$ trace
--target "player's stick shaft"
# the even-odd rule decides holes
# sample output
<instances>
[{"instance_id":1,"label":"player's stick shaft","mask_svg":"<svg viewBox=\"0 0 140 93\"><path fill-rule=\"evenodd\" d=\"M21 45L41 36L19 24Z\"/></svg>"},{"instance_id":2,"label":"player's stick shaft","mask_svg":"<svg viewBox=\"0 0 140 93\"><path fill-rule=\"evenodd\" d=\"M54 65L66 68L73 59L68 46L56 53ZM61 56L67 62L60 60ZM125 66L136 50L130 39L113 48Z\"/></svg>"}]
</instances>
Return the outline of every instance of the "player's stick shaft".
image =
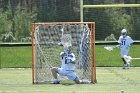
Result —
<instances>
[{"instance_id":1,"label":"player's stick shaft","mask_svg":"<svg viewBox=\"0 0 140 93\"><path fill-rule=\"evenodd\" d=\"M132 60L139 60L140 58L132 58Z\"/></svg>"}]
</instances>

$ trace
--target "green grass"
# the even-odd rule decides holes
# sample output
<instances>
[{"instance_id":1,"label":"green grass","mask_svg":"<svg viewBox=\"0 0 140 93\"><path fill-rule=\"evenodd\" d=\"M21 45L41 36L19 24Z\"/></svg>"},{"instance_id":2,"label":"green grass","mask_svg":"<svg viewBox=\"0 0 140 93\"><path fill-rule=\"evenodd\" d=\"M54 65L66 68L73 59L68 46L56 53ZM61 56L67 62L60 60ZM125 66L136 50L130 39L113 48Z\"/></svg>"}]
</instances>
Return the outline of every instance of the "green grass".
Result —
<instances>
[{"instance_id":1,"label":"green grass","mask_svg":"<svg viewBox=\"0 0 140 93\"><path fill-rule=\"evenodd\" d=\"M123 93L121 92L123 89L124 93L139 93L140 89L139 87L140 85L140 79L139 81L140 73L140 68L138 67L133 67L130 69L124 70L119 67L98 67L97 70L97 84L77 84L65 85L64 83L59 85L45 84L36 84L34 85L32 84L32 80L31 69L0 69L0 93Z\"/></svg>"},{"instance_id":2,"label":"green grass","mask_svg":"<svg viewBox=\"0 0 140 93\"><path fill-rule=\"evenodd\" d=\"M32 51L31 47L0 47L0 63L1 67L31 67L32 61L32 53L31 53ZM120 50L118 48L113 51L108 51L103 48L105 46L103 45L97 45L96 48L96 62L97 66L122 66L122 61L120 57ZM134 45L131 47L130 54L133 57L140 57L140 45ZM53 52L50 48L50 53L52 53L56 55L56 56L53 57L56 57L57 56L56 54L58 54L58 55L59 56L58 50L59 52L63 49L61 48L57 48L59 47L55 48L55 52ZM134 66L140 66L140 61L138 60L137 60L130 63ZM57 57L56 59L53 59L57 62L59 62L59 57ZM76 50L73 51L76 52Z\"/></svg>"},{"instance_id":3,"label":"green grass","mask_svg":"<svg viewBox=\"0 0 140 93\"><path fill-rule=\"evenodd\" d=\"M105 46L101 45L97 45L99 46L96 46L96 60L97 66L122 66L123 63L120 57L120 50L121 49L117 48L112 51L108 51L102 48ZM129 55L132 57L139 57L140 59L140 45L133 45L130 50ZM131 64L134 66L140 66L140 60L134 60Z\"/></svg>"},{"instance_id":4,"label":"green grass","mask_svg":"<svg viewBox=\"0 0 140 93\"><path fill-rule=\"evenodd\" d=\"M0 47L0 59L1 67L31 67L32 62L31 64L32 55L31 50L32 50L31 47Z\"/></svg>"}]
</instances>

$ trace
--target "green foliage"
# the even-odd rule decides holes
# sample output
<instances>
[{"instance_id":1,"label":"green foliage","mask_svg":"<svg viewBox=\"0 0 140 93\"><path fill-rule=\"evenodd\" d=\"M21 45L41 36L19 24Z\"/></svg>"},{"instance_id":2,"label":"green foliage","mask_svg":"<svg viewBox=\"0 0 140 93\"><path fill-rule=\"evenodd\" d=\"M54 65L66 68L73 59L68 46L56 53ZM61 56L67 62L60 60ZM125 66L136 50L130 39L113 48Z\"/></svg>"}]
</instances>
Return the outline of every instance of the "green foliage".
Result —
<instances>
[{"instance_id":1,"label":"green foliage","mask_svg":"<svg viewBox=\"0 0 140 93\"><path fill-rule=\"evenodd\" d=\"M111 34L114 34L116 38L117 37L120 35L120 31L124 28L127 29L129 34L133 36L131 37L135 40L140 40L140 37L138 36L140 32L138 29L140 29L139 22L140 24L140 12L140 8L92 8L90 9L84 9L84 21L94 21L96 24L96 40L104 40L105 37ZM84 4L87 5L96 5L113 4L124 4L122 3L129 4L136 4L140 2L137 0L123 0L125 1L119 0L84 0Z\"/></svg>"},{"instance_id":2,"label":"green foliage","mask_svg":"<svg viewBox=\"0 0 140 93\"><path fill-rule=\"evenodd\" d=\"M14 11L14 15L12 15L12 11L10 7L8 6L4 11L3 8L0 8L0 26L1 24L0 32L1 38L2 36L1 34L5 34L9 32L12 32L13 26L14 25L15 32L13 32L14 35L17 41L21 41L21 37L22 38L30 37L31 29L31 23L36 19L36 15L35 11L29 12L28 13L27 9L23 10L23 9L20 8L22 7L17 6L16 11Z\"/></svg>"},{"instance_id":3,"label":"green foliage","mask_svg":"<svg viewBox=\"0 0 140 93\"><path fill-rule=\"evenodd\" d=\"M139 37L140 33L140 30L139 32L140 28L140 24L139 26L140 22L140 11L139 13L137 9L136 9L135 10L134 9L132 14L133 18L133 22L132 20L133 28L132 33L131 33L133 38L137 39L135 40L140 40L140 35Z\"/></svg>"},{"instance_id":4,"label":"green foliage","mask_svg":"<svg viewBox=\"0 0 140 93\"><path fill-rule=\"evenodd\" d=\"M11 42L16 41L15 37L14 37L12 32L7 32L9 33L3 34L2 33L1 37L0 41L5 42Z\"/></svg>"},{"instance_id":5,"label":"green foliage","mask_svg":"<svg viewBox=\"0 0 140 93\"><path fill-rule=\"evenodd\" d=\"M109 10L108 13L108 14L110 18L110 23L111 23L113 28L113 32L118 36L120 35L120 31L124 28L126 28L129 32L133 30L133 26L131 22L132 22L132 20L131 16L125 13L124 13L123 9L121 12L121 9L111 9L113 10Z\"/></svg>"},{"instance_id":6,"label":"green foliage","mask_svg":"<svg viewBox=\"0 0 140 93\"><path fill-rule=\"evenodd\" d=\"M12 25L12 21L8 19L12 18L11 17L11 10L7 9L9 10L5 11L1 8L0 9L0 27L1 25L0 30L0 34L3 34L11 31Z\"/></svg>"},{"instance_id":7,"label":"green foliage","mask_svg":"<svg viewBox=\"0 0 140 93\"><path fill-rule=\"evenodd\" d=\"M8 32L12 32L17 41L22 41L21 38L23 38L30 37L31 25L32 22L67 22L80 21L80 15L79 17L80 9L80 0L30 0L23 0L22 2L18 1L8 0L1 0L0 3L0 14L0 36L1 34L5 34ZM99 40L104 40L107 35L114 34L117 38L120 34L120 32L122 28L126 28L128 31L132 36L135 40L140 40L139 34L140 34L139 28L140 29L139 23L140 25L140 8L98 8L94 9L84 9L84 21L92 21L96 22L96 39ZM84 4L92 5L103 4L101 5L108 4L124 4L122 3L129 4L135 4L140 3L140 1L136 0L88 0L84 0Z\"/></svg>"},{"instance_id":8,"label":"green foliage","mask_svg":"<svg viewBox=\"0 0 140 93\"><path fill-rule=\"evenodd\" d=\"M29 13L25 10L18 9L15 14L14 19L15 22L16 34L15 34L17 39L19 40L17 41L21 41L21 38L29 37L31 32L31 27L32 19L33 21L36 15L34 13L32 16L32 13Z\"/></svg>"},{"instance_id":9,"label":"green foliage","mask_svg":"<svg viewBox=\"0 0 140 93\"><path fill-rule=\"evenodd\" d=\"M105 41L117 41L114 35L115 34L112 34L108 36L105 38Z\"/></svg>"}]
</instances>

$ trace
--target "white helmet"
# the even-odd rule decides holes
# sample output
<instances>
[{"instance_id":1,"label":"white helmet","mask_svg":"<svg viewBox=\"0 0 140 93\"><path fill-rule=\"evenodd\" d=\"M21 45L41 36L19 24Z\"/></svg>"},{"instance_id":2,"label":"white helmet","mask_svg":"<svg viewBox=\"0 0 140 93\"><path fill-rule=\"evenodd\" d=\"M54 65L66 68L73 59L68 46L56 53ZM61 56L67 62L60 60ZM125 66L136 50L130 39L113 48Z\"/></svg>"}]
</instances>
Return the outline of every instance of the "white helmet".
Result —
<instances>
[{"instance_id":1,"label":"white helmet","mask_svg":"<svg viewBox=\"0 0 140 93\"><path fill-rule=\"evenodd\" d=\"M121 34L124 36L128 35L127 34L127 30L126 29L122 29Z\"/></svg>"},{"instance_id":2,"label":"white helmet","mask_svg":"<svg viewBox=\"0 0 140 93\"><path fill-rule=\"evenodd\" d=\"M121 33L123 34L128 32L127 31L126 29L122 29Z\"/></svg>"}]
</instances>

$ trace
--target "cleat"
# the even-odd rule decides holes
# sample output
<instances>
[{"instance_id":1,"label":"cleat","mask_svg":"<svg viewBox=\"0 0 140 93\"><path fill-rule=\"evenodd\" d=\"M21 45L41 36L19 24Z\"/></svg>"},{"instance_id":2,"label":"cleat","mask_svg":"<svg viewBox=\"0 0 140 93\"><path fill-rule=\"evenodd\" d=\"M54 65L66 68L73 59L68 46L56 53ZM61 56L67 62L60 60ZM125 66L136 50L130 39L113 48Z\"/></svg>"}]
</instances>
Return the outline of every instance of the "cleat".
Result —
<instances>
[{"instance_id":1,"label":"cleat","mask_svg":"<svg viewBox=\"0 0 140 93\"><path fill-rule=\"evenodd\" d=\"M80 80L80 83L83 84L90 84L92 82L88 80Z\"/></svg>"},{"instance_id":2,"label":"cleat","mask_svg":"<svg viewBox=\"0 0 140 93\"><path fill-rule=\"evenodd\" d=\"M60 84L60 81L55 81L50 84Z\"/></svg>"},{"instance_id":3,"label":"cleat","mask_svg":"<svg viewBox=\"0 0 140 93\"><path fill-rule=\"evenodd\" d=\"M131 68L130 67L130 64L127 64L127 69Z\"/></svg>"},{"instance_id":4,"label":"cleat","mask_svg":"<svg viewBox=\"0 0 140 93\"><path fill-rule=\"evenodd\" d=\"M124 64L122 69L126 69L127 68L127 64Z\"/></svg>"},{"instance_id":5,"label":"cleat","mask_svg":"<svg viewBox=\"0 0 140 93\"><path fill-rule=\"evenodd\" d=\"M125 67L121 68L124 69L125 69Z\"/></svg>"}]
</instances>

